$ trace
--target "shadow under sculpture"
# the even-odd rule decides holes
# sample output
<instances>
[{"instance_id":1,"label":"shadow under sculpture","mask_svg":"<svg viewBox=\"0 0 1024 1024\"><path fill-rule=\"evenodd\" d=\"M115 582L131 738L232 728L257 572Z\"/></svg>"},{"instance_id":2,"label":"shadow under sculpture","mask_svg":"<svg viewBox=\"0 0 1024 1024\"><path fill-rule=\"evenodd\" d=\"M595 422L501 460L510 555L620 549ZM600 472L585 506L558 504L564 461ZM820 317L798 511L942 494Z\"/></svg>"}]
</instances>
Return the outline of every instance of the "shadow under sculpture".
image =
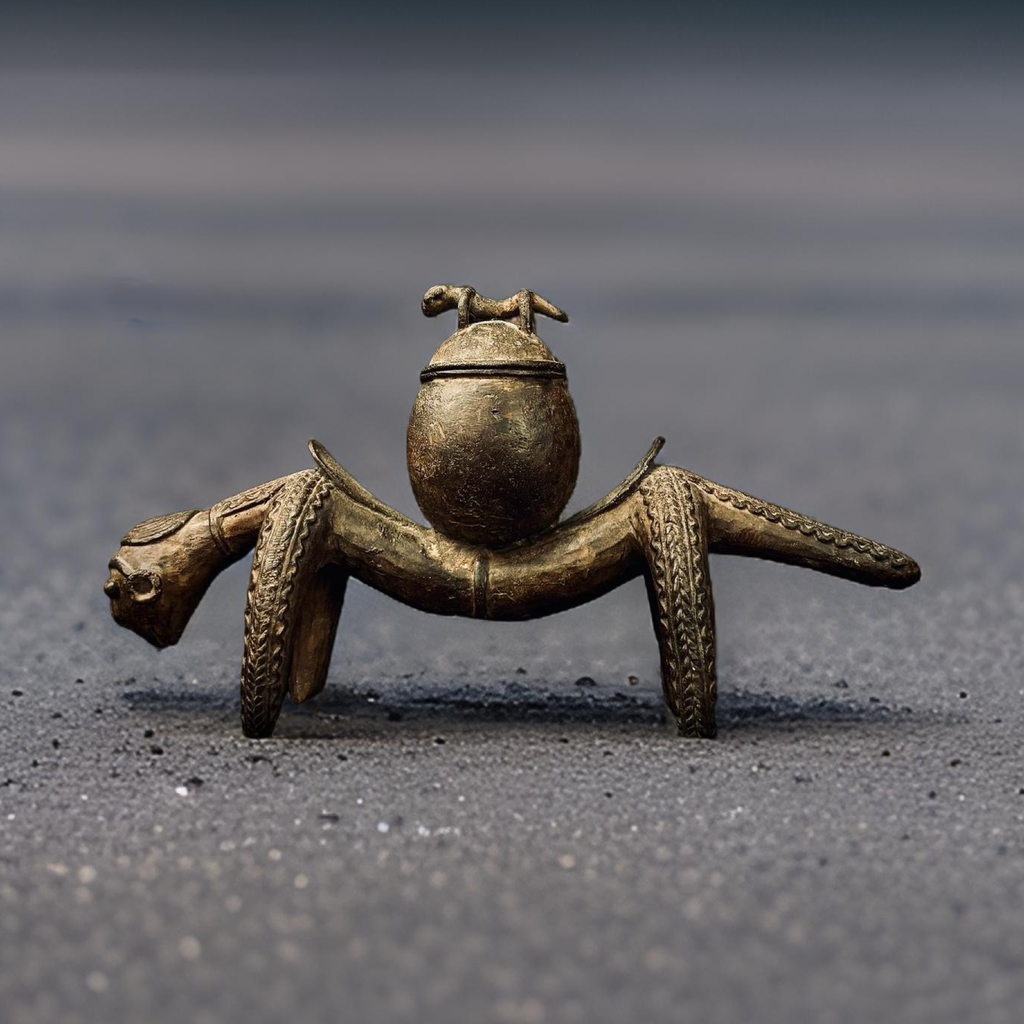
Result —
<instances>
[{"instance_id":1,"label":"shadow under sculpture","mask_svg":"<svg viewBox=\"0 0 1024 1024\"><path fill-rule=\"evenodd\" d=\"M921 577L917 563L898 551L671 466L655 464L660 437L623 485L586 510L558 523L575 484L579 455L579 432L564 368L533 330L536 312L565 322L565 313L527 290L503 301L488 300L467 287L435 286L422 299L426 316L457 309L459 330L441 346L424 371L408 434L409 468L416 498L434 529L425 528L379 501L346 472L318 442L309 443L316 467L259 486L213 505L150 519L130 530L110 564L105 588L115 620L159 648L175 644L214 577L255 547L247 599L241 683L241 723L247 737L270 736L287 693L296 704L322 692L349 576L425 612L490 619L526 620L585 603L640 575L645 577L660 654L665 700L684 736L714 737L716 691L714 606L707 559L710 552L746 555L807 567L872 586L905 589Z\"/></svg>"}]
</instances>

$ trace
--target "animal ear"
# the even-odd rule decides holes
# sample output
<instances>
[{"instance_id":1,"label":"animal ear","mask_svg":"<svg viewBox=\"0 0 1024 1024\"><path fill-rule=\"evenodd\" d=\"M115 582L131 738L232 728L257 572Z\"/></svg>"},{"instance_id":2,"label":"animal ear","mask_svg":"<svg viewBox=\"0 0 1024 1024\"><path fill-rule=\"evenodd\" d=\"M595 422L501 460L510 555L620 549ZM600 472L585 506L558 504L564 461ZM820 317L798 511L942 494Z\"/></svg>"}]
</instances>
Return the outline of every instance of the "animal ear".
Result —
<instances>
[{"instance_id":1,"label":"animal ear","mask_svg":"<svg viewBox=\"0 0 1024 1024\"><path fill-rule=\"evenodd\" d=\"M148 545L171 536L179 530L201 510L192 509L155 517L138 524L129 531L122 539L121 544L126 545L137 546Z\"/></svg>"},{"instance_id":2,"label":"animal ear","mask_svg":"<svg viewBox=\"0 0 1024 1024\"><path fill-rule=\"evenodd\" d=\"M137 602L141 603L150 601L158 597L162 589L162 580L158 572L140 571L131 574L128 581L132 599Z\"/></svg>"}]
</instances>

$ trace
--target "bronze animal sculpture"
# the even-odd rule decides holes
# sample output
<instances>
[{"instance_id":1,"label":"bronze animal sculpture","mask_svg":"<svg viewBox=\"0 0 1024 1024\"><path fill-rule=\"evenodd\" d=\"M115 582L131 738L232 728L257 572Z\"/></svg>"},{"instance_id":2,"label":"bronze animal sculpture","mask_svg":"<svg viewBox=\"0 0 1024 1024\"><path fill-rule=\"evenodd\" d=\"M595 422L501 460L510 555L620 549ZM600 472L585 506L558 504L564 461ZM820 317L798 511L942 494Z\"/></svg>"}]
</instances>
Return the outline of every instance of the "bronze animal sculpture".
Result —
<instances>
[{"instance_id":1,"label":"bronze animal sculpture","mask_svg":"<svg viewBox=\"0 0 1024 1024\"><path fill-rule=\"evenodd\" d=\"M471 287L435 286L422 299L426 316L456 308L459 326L426 366L408 430L408 462L416 499L435 529L427 529L380 502L344 470L318 441L309 442L315 467L253 488L204 510L194 509L146 520L125 535L104 586L115 620L159 648L175 644L214 576L255 547L247 599L241 682L241 714L244 734L264 738L273 732L286 692L296 704L322 692L349 576L414 607L438 614L512 620L540 617L590 601L637 576L645 577L659 649L665 700L684 736L715 736L715 628L708 553L743 554L806 567L869 585L901 589L916 583L921 573L913 559L891 548L654 460L664 442L660 437L622 485L594 505L558 523L575 484L580 450L578 426L564 367L534 332L536 312L566 322L564 312L528 290L500 302L480 297Z\"/></svg>"}]
</instances>

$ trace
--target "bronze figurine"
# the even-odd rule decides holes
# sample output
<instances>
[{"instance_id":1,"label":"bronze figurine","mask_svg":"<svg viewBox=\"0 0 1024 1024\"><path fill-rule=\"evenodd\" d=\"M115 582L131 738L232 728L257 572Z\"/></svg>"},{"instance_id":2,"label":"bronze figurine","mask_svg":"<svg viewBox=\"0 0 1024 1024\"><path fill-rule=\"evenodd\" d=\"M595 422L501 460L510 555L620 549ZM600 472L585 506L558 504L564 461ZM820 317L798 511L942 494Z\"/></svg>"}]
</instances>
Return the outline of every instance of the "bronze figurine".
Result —
<instances>
[{"instance_id":1,"label":"bronze figurine","mask_svg":"<svg viewBox=\"0 0 1024 1024\"><path fill-rule=\"evenodd\" d=\"M467 287L437 286L425 293L421 308L428 317L456 308L459 326L426 366L408 430L408 463L415 496L433 529L427 529L380 502L344 470L318 441L309 444L316 467L253 488L211 507L168 514L139 524L124 537L105 586L114 619L159 648L176 643L214 576L255 547L247 600L241 682L242 727L248 737L270 736L287 693L298 704L318 695L324 687L347 580L351 576L413 607L439 614L511 620L539 617L590 601L641 574L646 580L659 647L665 700L684 736L715 736L715 625L708 557L711 552L748 555L807 567L869 585L905 589L921 577L917 563L898 551L654 460L664 441L660 437L622 485L592 506L558 523L576 482L580 448L579 430L564 367L533 330L536 313L567 322L565 313L529 290L496 302Z\"/></svg>"}]
</instances>

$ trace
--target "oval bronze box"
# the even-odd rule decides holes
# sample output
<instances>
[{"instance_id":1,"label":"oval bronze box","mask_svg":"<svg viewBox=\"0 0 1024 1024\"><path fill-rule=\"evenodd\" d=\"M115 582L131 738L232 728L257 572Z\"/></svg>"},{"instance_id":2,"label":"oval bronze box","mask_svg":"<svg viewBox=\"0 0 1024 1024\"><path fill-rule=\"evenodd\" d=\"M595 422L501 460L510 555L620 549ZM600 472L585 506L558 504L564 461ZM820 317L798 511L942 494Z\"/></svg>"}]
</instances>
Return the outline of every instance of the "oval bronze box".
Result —
<instances>
[{"instance_id":1,"label":"oval bronze box","mask_svg":"<svg viewBox=\"0 0 1024 1024\"><path fill-rule=\"evenodd\" d=\"M408 467L416 500L430 524L450 537L497 548L553 527L574 490L580 457L580 437L576 411L568 389L565 367L538 336L501 319L468 324L445 340L421 374L421 387L411 415L407 438Z\"/></svg>"}]
</instances>

